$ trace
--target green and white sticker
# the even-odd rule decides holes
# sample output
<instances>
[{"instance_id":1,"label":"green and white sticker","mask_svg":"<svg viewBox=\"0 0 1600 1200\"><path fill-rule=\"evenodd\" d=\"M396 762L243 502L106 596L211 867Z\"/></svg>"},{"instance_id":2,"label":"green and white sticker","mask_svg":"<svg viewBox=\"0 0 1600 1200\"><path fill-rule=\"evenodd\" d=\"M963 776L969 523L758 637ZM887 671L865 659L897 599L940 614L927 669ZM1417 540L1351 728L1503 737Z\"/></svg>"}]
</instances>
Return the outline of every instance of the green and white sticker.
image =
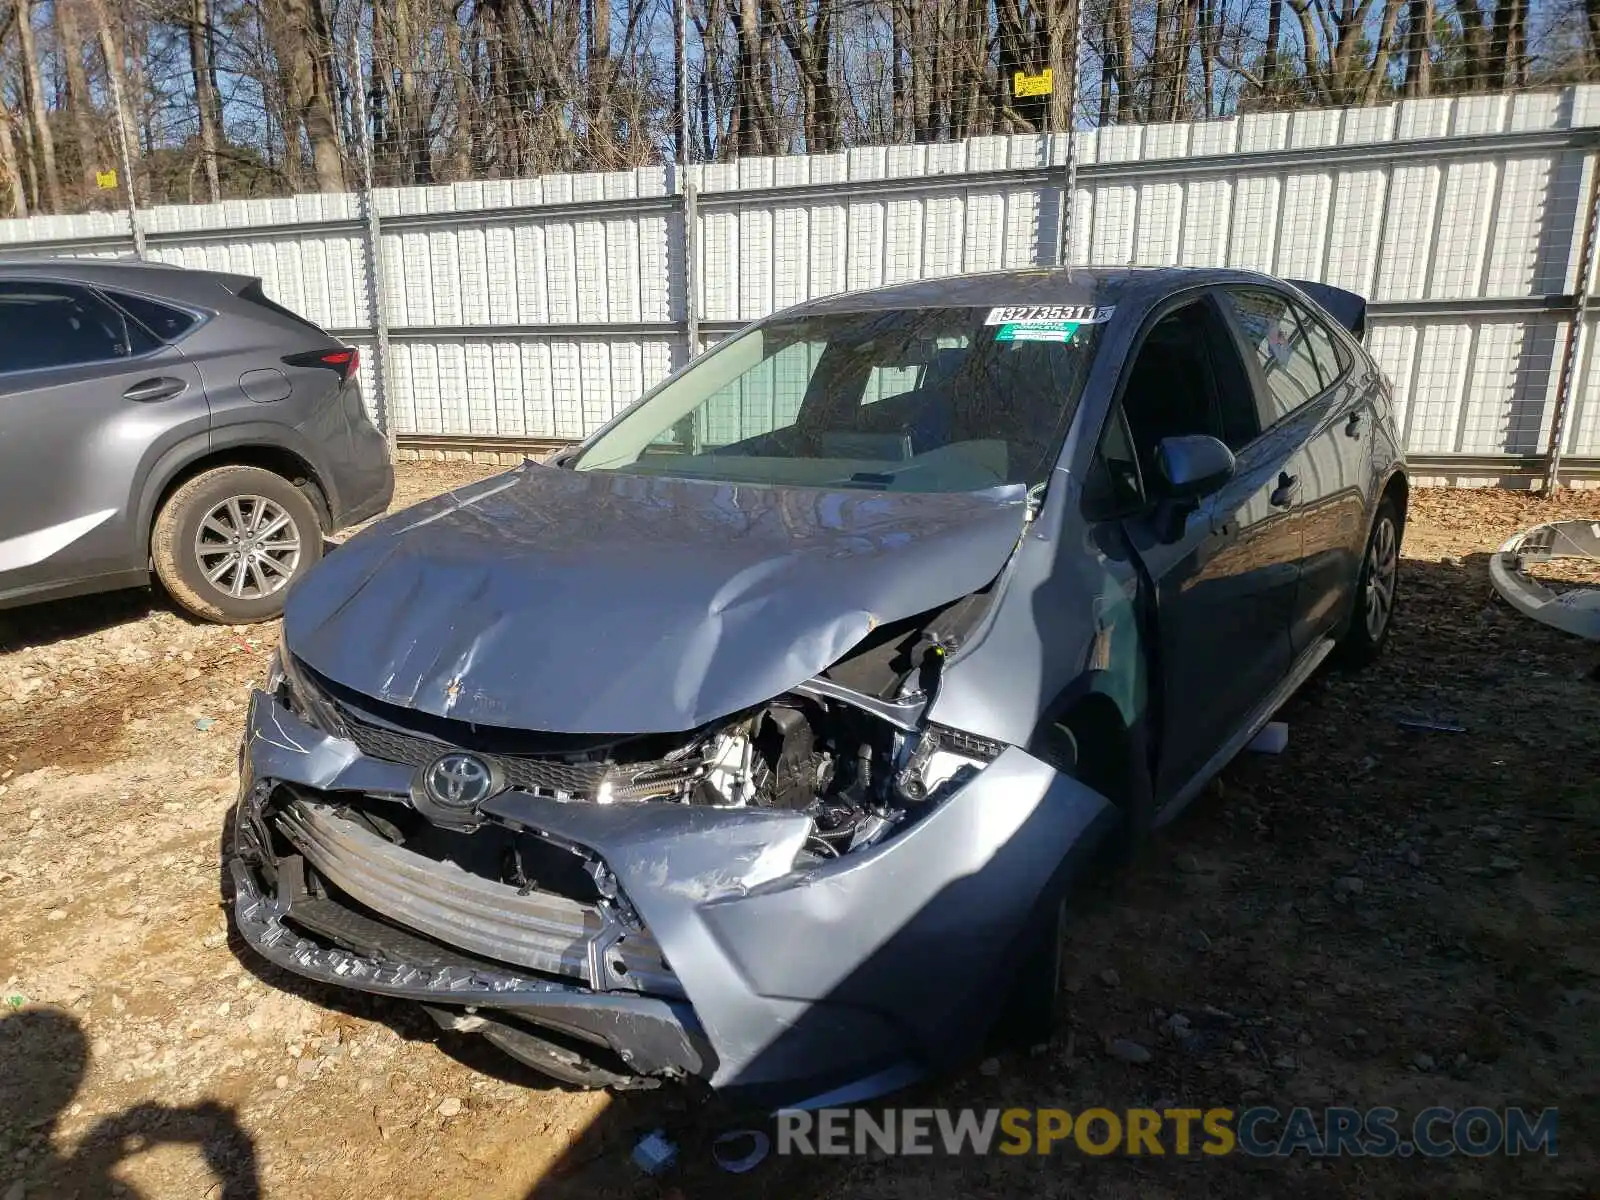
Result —
<instances>
[{"instance_id":1,"label":"green and white sticker","mask_svg":"<svg viewBox=\"0 0 1600 1200\"><path fill-rule=\"evenodd\" d=\"M1021 321L1004 324L997 331L994 339L998 342L1055 342L1064 343L1070 341L1080 326L1081 322L1067 321Z\"/></svg>"},{"instance_id":2,"label":"green and white sticker","mask_svg":"<svg viewBox=\"0 0 1600 1200\"><path fill-rule=\"evenodd\" d=\"M1069 322L1075 324L1096 324L1110 322L1116 306L1072 305L1023 305L991 308L985 321L987 325L1033 324L1052 322Z\"/></svg>"}]
</instances>

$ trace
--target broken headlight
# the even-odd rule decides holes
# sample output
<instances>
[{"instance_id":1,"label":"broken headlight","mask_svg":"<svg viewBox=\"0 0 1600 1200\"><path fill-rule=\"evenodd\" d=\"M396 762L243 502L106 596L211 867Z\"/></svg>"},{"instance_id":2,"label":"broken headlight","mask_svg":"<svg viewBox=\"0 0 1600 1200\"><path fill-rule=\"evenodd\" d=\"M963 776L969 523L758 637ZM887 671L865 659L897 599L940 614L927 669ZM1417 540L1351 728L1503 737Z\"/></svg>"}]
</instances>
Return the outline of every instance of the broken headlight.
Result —
<instances>
[{"instance_id":1,"label":"broken headlight","mask_svg":"<svg viewBox=\"0 0 1600 1200\"><path fill-rule=\"evenodd\" d=\"M959 786L999 755L1005 746L996 740L929 723L922 731L896 776L896 788L907 801L918 802L927 800L952 781Z\"/></svg>"},{"instance_id":2,"label":"broken headlight","mask_svg":"<svg viewBox=\"0 0 1600 1200\"><path fill-rule=\"evenodd\" d=\"M266 692L290 710L294 715L320 731L335 736L343 736L343 723L320 689L307 676L303 667L294 656L280 645L269 662L265 684Z\"/></svg>"}]
</instances>

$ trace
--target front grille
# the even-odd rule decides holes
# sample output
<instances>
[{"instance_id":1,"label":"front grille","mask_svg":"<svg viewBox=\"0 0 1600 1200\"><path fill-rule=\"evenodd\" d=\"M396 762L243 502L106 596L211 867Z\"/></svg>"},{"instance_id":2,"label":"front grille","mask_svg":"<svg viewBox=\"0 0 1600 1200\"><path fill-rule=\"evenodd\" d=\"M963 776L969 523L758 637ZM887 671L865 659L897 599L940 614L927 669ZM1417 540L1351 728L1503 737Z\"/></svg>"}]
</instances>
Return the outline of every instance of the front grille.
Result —
<instances>
[{"instance_id":1,"label":"front grille","mask_svg":"<svg viewBox=\"0 0 1600 1200\"><path fill-rule=\"evenodd\" d=\"M626 799L641 795L660 794L693 777L702 762L695 754L679 760L661 760L625 765L601 762L572 763L548 758L484 754L484 758L495 764L510 788L539 793L557 793L584 799L594 799L608 782L616 799ZM438 740L405 733L366 722L342 705L341 715L347 734L366 755L419 768L455 748Z\"/></svg>"},{"instance_id":2,"label":"front grille","mask_svg":"<svg viewBox=\"0 0 1600 1200\"><path fill-rule=\"evenodd\" d=\"M576 979L594 988L616 986L671 995L680 989L649 932L621 928L601 907L537 888L518 888L427 857L385 840L335 807L299 797L278 808L273 825L323 878L374 914L466 953L552 975ZM596 978L597 946L607 947L604 958L611 979Z\"/></svg>"}]
</instances>

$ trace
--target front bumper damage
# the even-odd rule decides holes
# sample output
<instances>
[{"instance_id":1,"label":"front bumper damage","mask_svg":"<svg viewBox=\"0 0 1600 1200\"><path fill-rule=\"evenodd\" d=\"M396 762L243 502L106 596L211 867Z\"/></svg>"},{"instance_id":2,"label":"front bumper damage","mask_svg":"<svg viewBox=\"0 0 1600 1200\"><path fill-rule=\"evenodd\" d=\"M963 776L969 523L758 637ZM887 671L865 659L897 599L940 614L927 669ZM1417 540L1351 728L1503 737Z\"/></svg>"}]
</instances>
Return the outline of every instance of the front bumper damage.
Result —
<instances>
[{"instance_id":1,"label":"front bumper damage","mask_svg":"<svg viewBox=\"0 0 1600 1200\"><path fill-rule=\"evenodd\" d=\"M578 856L596 885L583 896L532 879L520 888L409 849L384 836L386 806L408 807L416 768L363 754L354 742L318 731L266 693L255 692L248 712L231 864L238 931L256 951L280 967L317 981L420 1002L445 1026L483 1034L517 1057L569 1083L646 1087L662 1079L696 1079L763 1103L844 1103L878 1094L974 1052L992 1021L1024 944L1021 932L1067 885L1115 821L1108 801L1021 750L1011 747L891 837L856 853L797 868L812 822L798 811L641 801L601 804L504 790L479 806L483 829L459 836L527 838Z\"/></svg>"}]
</instances>

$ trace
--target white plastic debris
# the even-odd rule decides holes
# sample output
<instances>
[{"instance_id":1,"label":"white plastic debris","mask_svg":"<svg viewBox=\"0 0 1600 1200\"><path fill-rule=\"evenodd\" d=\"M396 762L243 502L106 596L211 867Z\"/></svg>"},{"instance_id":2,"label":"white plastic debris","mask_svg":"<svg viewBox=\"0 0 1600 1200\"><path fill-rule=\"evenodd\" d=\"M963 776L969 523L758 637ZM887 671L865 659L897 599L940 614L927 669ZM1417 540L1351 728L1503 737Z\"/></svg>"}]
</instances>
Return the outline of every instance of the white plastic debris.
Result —
<instances>
[{"instance_id":1,"label":"white plastic debris","mask_svg":"<svg viewBox=\"0 0 1600 1200\"><path fill-rule=\"evenodd\" d=\"M635 1146L631 1157L636 1166L649 1175L659 1175L671 1168L677 1160L678 1150L677 1145L667 1138L663 1130L658 1129L644 1136Z\"/></svg>"},{"instance_id":2,"label":"white plastic debris","mask_svg":"<svg viewBox=\"0 0 1600 1200\"><path fill-rule=\"evenodd\" d=\"M1247 746L1249 751L1266 754L1281 754L1288 744L1288 725L1283 722L1274 721L1268 723Z\"/></svg>"}]
</instances>

